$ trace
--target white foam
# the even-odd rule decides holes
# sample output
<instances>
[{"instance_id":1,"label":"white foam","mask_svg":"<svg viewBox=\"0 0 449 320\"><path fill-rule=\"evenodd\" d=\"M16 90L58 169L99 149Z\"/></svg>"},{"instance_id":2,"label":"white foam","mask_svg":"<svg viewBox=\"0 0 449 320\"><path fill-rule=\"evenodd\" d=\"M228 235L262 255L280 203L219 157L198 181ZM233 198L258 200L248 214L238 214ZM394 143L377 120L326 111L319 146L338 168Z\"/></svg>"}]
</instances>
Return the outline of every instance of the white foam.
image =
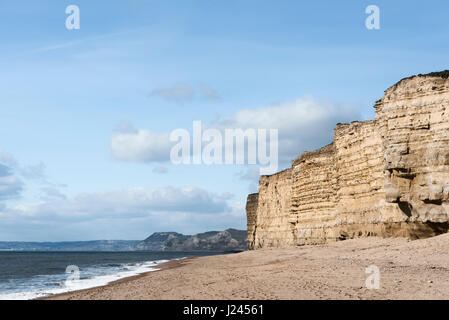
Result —
<instances>
[{"instance_id":1,"label":"white foam","mask_svg":"<svg viewBox=\"0 0 449 320\"><path fill-rule=\"evenodd\" d=\"M8 293L4 294L0 294L0 300L27 300L58 294L74 291L92 288L106 285L114 281L138 275L143 273L160 270L154 267L169 261L170 260L158 260L156 261L149 261L141 264L131 265L122 265L128 270L105 275L97 276L85 279L71 281L65 284L63 284L61 288L43 289L39 289L21 292ZM178 258L173 260L179 260Z\"/></svg>"}]
</instances>

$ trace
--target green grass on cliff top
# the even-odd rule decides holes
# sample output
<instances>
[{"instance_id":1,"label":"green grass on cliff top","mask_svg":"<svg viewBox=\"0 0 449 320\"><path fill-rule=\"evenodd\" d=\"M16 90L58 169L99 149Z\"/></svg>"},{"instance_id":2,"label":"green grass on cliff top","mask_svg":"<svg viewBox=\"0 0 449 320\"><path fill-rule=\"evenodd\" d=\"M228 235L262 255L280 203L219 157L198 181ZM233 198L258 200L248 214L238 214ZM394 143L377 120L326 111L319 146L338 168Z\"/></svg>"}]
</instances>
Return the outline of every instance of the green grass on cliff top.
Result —
<instances>
[{"instance_id":1,"label":"green grass on cliff top","mask_svg":"<svg viewBox=\"0 0 449 320\"><path fill-rule=\"evenodd\" d=\"M433 72L425 74L421 74L415 75L409 77L403 78L403 79L398 82L400 82L404 80L413 78L419 76L425 76L436 77L440 77L444 79L445 79L449 78L449 70L443 70L445 71Z\"/></svg>"}]
</instances>

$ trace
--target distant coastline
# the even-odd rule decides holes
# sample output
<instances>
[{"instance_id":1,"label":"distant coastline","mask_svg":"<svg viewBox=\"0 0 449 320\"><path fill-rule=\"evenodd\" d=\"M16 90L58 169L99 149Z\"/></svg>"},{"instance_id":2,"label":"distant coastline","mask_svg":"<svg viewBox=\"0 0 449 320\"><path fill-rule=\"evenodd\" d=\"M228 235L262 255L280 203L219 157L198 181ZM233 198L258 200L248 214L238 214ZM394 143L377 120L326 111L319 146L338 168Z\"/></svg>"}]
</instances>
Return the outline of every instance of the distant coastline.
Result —
<instances>
[{"instance_id":1,"label":"distant coastline","mask_svg":"<svg viewBox=\"0 0 449 320\"><path fill-rule=\"evenodd\" d=\"M19 251L33 251L88 252L94 251L109 252L150 251L154 252L173 251L226 252L224 251L236 252L246 250L246 230L228 229L223 231L210 231L193 235L186 235L175 232L156 232L144 240L102 240L80 241L44 242L40 242L0 241L0 252Z\"/></svg>"}]
</instances>

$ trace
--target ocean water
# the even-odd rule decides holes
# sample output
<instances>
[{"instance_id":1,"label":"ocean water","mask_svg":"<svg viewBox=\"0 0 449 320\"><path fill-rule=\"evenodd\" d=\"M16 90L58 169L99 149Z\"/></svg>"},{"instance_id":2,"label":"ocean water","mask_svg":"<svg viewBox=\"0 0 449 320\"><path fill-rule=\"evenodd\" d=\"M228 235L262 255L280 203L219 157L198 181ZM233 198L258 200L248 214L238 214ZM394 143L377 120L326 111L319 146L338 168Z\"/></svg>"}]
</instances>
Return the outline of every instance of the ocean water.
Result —
<instances>
[{"instance_id":1,"label":"ocean water","mask_svg":"<svg viewBox=\"0 0 449 320\"><path fill-rule=\"evenodd\" d=\"M113 281L147 272L158 270L158 265L168 261L187 257L219 254L223 253L173 252L0 252L0 300L24 300L77 290L95 287L107 284Z\"/></svg>"}]
</instances>

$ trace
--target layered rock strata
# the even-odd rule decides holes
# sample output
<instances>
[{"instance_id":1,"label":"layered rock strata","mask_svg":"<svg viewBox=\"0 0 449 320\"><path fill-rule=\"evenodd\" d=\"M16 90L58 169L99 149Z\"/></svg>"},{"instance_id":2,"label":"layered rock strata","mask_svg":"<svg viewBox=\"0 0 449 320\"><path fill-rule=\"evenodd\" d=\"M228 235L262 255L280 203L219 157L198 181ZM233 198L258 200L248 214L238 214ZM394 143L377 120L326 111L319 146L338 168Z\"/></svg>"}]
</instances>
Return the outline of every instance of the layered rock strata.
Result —
<instances>
[{"instance_id":1,"label":"layered rock strata","mask_svg":"<svg viewBox=\"0 0 449 320\"><path fill-rule=\"evenodd\" d=\"M313 152L305 152L292 162L291 168L271 176L261 176L259 183L259 193L248 196L247 208L248 226L248 248L281 247L309 244L318 244L351 238L368 236L421 238L433 236L448 231L449 225L449 71L406 78L386 90L384 97L375 103L376 115L374 120L347 124L336 124L333 143Z\"/></svg>"}]
</instances>

